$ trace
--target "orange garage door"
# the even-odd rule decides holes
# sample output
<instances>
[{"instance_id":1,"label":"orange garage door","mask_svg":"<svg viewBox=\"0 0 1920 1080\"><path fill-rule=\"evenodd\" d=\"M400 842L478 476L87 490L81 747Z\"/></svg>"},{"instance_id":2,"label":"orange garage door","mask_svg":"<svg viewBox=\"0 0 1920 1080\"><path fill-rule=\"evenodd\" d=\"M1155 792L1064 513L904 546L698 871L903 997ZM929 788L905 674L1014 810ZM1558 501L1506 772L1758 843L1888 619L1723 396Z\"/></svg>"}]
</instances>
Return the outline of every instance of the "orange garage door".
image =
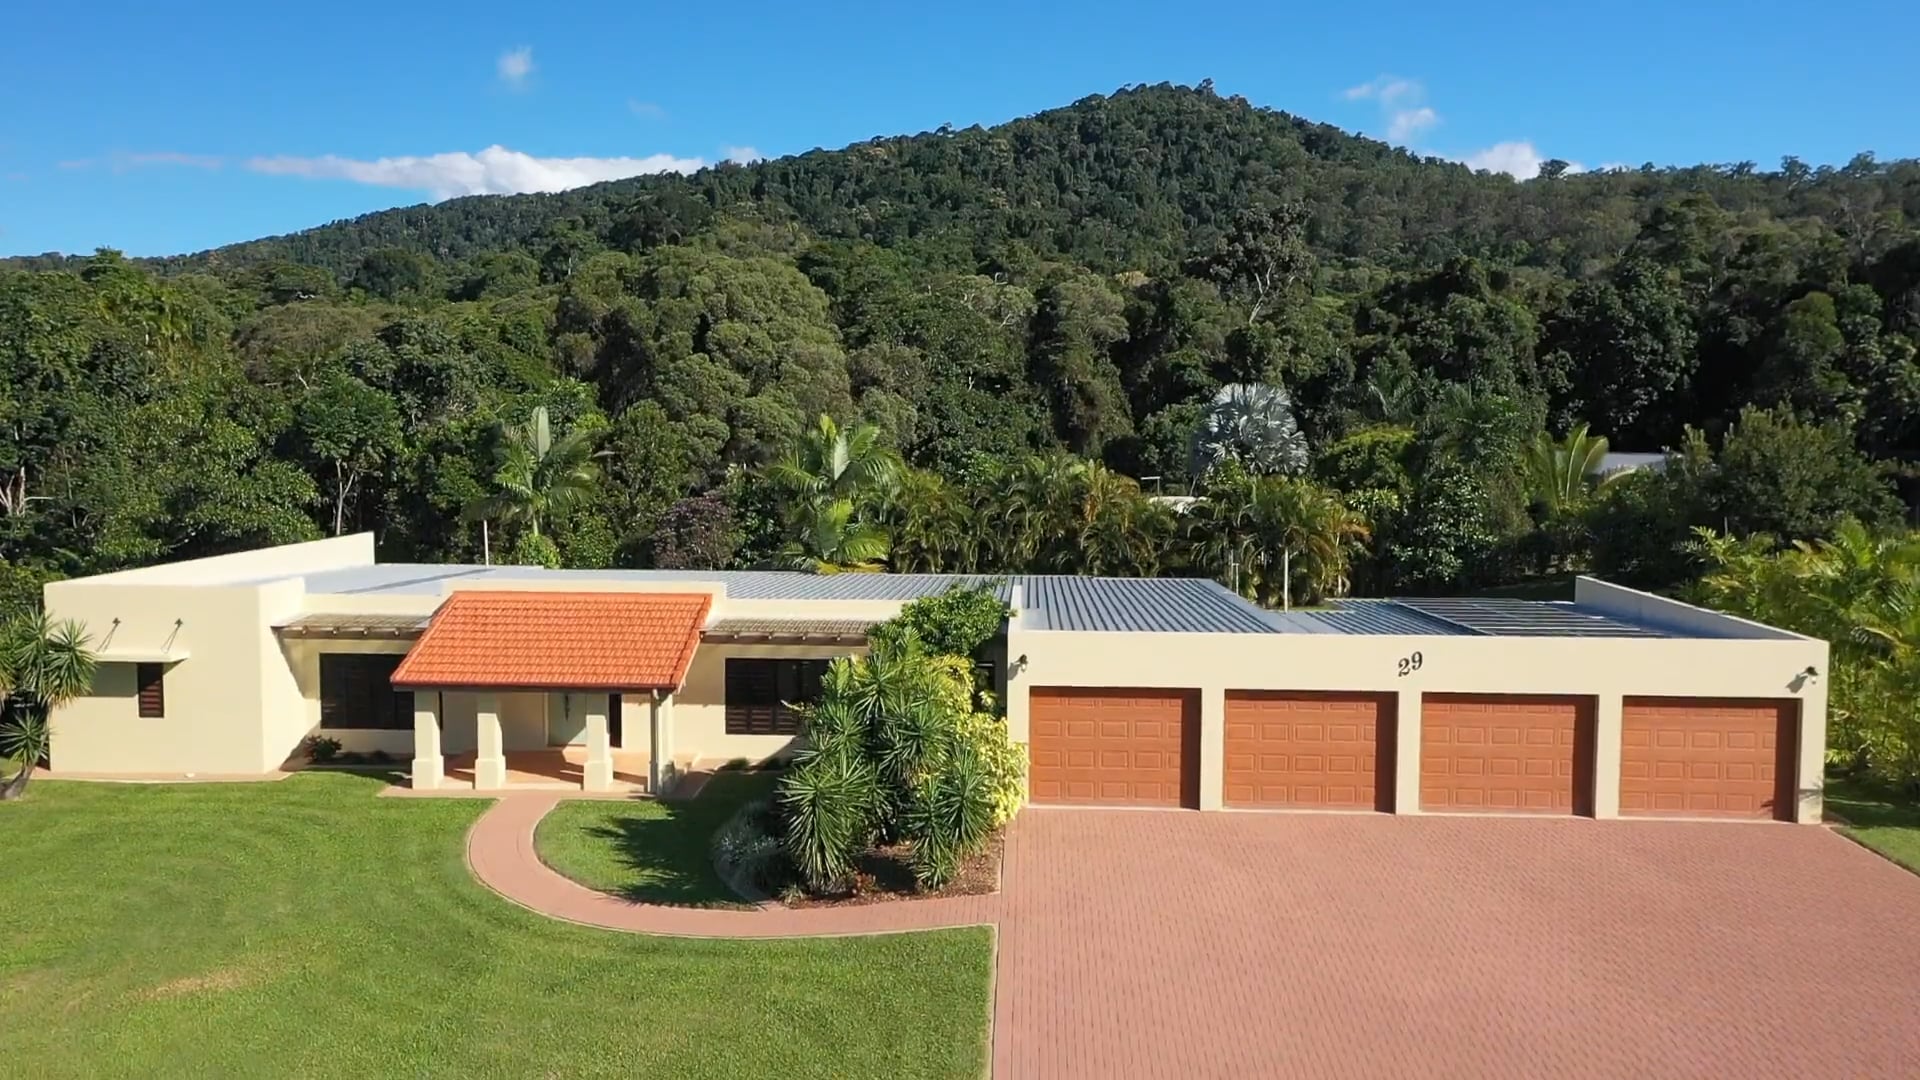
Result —
<instances>
[{"instance_id":1,"label":"orange garage door","mask_svg":"<svg viewBox=\"0 0 1920 1080\"><path fill-rule=\"evenodd\" d=\"M1587 813L1591 785L1592 709L1587 699L1543 696L1430 694L1423 697L1422 717L1421 806L1425 810Z\"/></svg>"},{"instance_id":2,"label":"orange garage door","mask_svg":"<svg viewBox=\"0 0 1920 1080\"><path fill-rule=\"evenodd\" d=\"M1029 705L1030 793L1033 802L1126 805L1197 806L1198 691L1077 688L1033 688Z\"/></svg>"},{"instance_id":3,"label":"orange garage door","mask_svg":"<svg viewBox=\"0 0 1920 1080\"><path fill-rule=\"evenodd\" d=\"M1794 735L1797 712L1792 702L1676 698L1626 698L1623 711L1620 806L1622 815L1674 815L1791 819Z\"/></svg>"},{"instance_id":4,"label":"orange garage door","mask_svg":"<svg viewBox=\"0 0 1920 1080\"><path fill-rule=\"evenodd\" d=\"M1390 756L1382 760L1382 753L1392 742L1379 736L1381 716L1391 716L1391 698L1367 694L1270 692L1228 692L1225 709L1224 801L1228 806L1360 809L1381 809L1381 795L1391 790Z\"/></svg>"}]
</instances>

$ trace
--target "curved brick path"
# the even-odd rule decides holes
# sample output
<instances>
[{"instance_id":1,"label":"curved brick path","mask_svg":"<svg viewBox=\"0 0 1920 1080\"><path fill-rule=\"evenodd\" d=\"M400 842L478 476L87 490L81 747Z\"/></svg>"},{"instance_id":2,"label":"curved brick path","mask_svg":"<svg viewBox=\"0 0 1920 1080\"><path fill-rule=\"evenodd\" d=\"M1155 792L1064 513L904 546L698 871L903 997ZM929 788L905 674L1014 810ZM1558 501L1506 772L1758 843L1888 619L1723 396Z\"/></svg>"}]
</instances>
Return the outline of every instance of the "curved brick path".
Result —
<instances>
[{"instance_id":1,"label":"curved brick path","mask_svg":"<svg viewBox=\"0 0 1920 1080\"><path fill-rule=\"evenodd\" d=\"M476 877L503 897L552 918L613 930L679 936L746 938L817 936L900 932L997 923L1000 897L994 895L795 910L774 904L748 909L708 909L632 902L590 889L560 875L537 858L533 835L538 822L562 799L559 793L523 793L500 798L470 829L467 846L468 863Z\"/></svg>"}]
</instances>

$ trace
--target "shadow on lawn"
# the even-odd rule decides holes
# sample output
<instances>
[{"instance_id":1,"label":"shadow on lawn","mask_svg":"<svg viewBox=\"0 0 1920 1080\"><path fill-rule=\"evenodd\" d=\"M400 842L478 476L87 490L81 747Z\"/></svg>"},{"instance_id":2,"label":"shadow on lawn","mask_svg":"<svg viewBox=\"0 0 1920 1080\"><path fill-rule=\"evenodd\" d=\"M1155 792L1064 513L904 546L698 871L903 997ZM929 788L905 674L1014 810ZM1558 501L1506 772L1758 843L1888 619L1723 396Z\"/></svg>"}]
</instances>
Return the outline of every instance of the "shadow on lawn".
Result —
<instances>
[{"instance_id":1,"label":"shadow on lawn","mask_svg":"<svg viewBox=\"0 0 1920 1080\"><path fill-rule=\"evenodd\" d=\"M1920 807L1910 798L1903 798L1896 793L1856 781L1837 781L1828 782L1825 791L1825 802L1832 816L1854 827L1920 827Z\"/></svg>"},{"instance_id":2,"label":"shadow on lawn","mask_svg":"<svg viewBox=\"0 0 1920 1080\"><path fill-rule=\"evenodd\" d=\"M618 889L615 894L630 901L700 907L742 907L749 906L720 879L712 864L711 845L714 834L742 804L770 792L774 777L764 774L722 774L714 779L700 795L688 802L663 801L647 805L654 813L645 815L638 805L632 814L588 829L588 835L613 845L623 866L640 879Z\"/></svg>"}]
</instances>

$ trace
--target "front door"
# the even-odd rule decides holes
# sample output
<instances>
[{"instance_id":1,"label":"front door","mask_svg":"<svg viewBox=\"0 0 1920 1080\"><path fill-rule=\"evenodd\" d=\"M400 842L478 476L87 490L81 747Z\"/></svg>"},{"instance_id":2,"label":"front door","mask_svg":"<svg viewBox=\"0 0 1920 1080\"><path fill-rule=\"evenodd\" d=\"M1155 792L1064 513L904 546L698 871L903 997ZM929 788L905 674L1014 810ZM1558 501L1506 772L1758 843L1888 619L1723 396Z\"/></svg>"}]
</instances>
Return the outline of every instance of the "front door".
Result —
<instances>
[{"instance_id":1,"label":"front door","mask_svg":"<svg viewBox=\"0 0 1920 1080\"><path fill-rule=\"evenodd\" d=\"M622 717L623 709L622 695L618 693L610 693L608 699L608 717L610 745L614 748L624 748Z\"/></svg>"}]
</instances>

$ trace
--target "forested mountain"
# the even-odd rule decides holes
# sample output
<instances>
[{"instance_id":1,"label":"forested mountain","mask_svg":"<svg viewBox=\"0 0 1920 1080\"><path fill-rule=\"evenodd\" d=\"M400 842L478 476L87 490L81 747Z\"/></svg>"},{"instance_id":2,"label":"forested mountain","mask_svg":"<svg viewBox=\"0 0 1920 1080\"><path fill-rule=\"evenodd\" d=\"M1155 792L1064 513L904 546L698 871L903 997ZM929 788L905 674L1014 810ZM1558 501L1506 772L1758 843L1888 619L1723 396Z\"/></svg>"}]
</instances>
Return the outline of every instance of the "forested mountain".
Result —
<instances>
[{"instance_id":1,"label":"forested mountain","mask_svg":"<svg viewBox=\"0 0 1920 1080\"><path fill-rule=\"evenodd\" d=\"M545 480L524 433L536 409L584 446L583 482L536 517L499 518L492 539L541 559L586 565L763 559L798 526L758 471L826 416L871 424L917 473L840 524L884 532L889 566L1227 574L1233 547L1200 543L1127 477L1172 490L1237 484L1247 461L1303 476L1268 516L1328 510L1360 590L1458 590L1586 565L1654 586L1685 578L1694 524L1794 537L1825 536L1845 517L1898 521L1897 490L1920 453L1920 163L1858 157L1843 167L1723 165L1574 174L1557 162L1526 183L1407 153L1202 87L1138 87L991 128L934 131L756 164L621 181L554 195L453 199L173 259L19 258L0 270L1 555L17 582L368 527L391 558L476 558L486 497ZM1199 460L1195 433L1253 402L1289 402L1301 452ZM1669 469L1597 487L1553 483L1554 462L1593 450L1592 435L1623 449L1674 449ZM1032 541L954 551L953 537L1003 532L1017 519ZM1221 394L1244 383L1286 394Z\"/></svg>"}]
</instances>

